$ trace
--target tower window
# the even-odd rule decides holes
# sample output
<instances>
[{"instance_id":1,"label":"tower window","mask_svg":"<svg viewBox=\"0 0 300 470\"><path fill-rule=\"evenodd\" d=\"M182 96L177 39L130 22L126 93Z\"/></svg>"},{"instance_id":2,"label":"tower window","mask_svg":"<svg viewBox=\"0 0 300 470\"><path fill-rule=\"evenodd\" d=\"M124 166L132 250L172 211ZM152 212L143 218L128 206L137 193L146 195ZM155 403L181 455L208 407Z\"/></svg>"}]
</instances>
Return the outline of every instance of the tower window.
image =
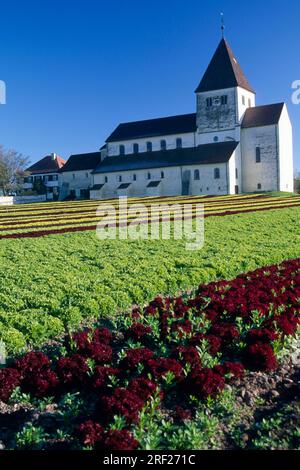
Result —
<instances>
[{"instance_id":1,"label":"tower window","mask_svg":"<svg viewBox=\"0 0 300 470\"><path fill-rule=\"evenodd\" d=\"M216 144L219 140L219 137L217 136L215 136L214 139L213 139Z\"/></svg>"},{"instance_id":2,"label":"tower window","mask_svg":"<svg viewBox=\"0 0 300 470\"><path fill-rule=\"evenodd\" d=\"M152 142L147 142L147 152L152 152L153 146L152 147Z\"/></svg>"},{"instance_id":3,"label":"tower window","mask_svg":"<svg viewBox=\"0 0 300 470\"><path fill-rule=\"evenodd\" d=\"M151 175L150 171L147 175L147 179L150 180L151 179Z\"/></svg>"},{"instance_id":4,"label":"tower window","mask_svg":"<svg viewBox=\"0 0 300 470\"><path fill-rule=\"evenodd\" d=\"M122 176L120 174L119 178L119 182L122 182Z\"/></svg>"},{"instance_id":5,"label":"tower window","mask_svg":"<svg viewBox=\"0 0 300 470\"><path fill-rule=\"evenodd\" d=\"M216 179L220 179L220 170L219 168L215 168L214 173L214 178Z\"/></svg>"},{"instance_id":6,"label":"tower window","mask_svg":"<svg viewBox=\"0 0 300 470\"><path fill-rule=\"evenodd\" d=\"M194 179L195 181L199 181L200 179L200 174L199 170L195 170L194 173Z\"/></svg>"},{"instance_id":7,"label":"tower window","mask_svg":"<svg viewBox=\"0 0 300 470\"><path fill-rule=\"evenodd\" d=\"M182 140L181 138L177 138L176 141L176 147L177 149L181 149L182 147Z\"/></svg>"},{"instance_id":8,"label":"tower window","mask_svg":"<svg viewBox=\"0 0 300 470\"><path fill-rule=\"evenodd\" d=\"M105 176L104 181L106 183L108 183L108 178L109 177Z\"/></svg>"},{"instance_id":9,"label":"tower window","mask_svg":"<svg viewBox=\"0 0 300 470\"><path fill-rule=\"evenodd\" d=\"M256 163L261 163L261 151L260 147L256 147Z\"/></svg>"},{"instance_id":10,"label":"tower window","mask_svg":"<svg viewBox=\"0 0 300 470\"><path fill-rule=\"evenodd\" d=\"M244 95L242 97L242 104L245 105L246 103L246 99Z\"/></svg>"},{"instance_id":11,"label":"tower window","mask_svg":"<svg viewBox=\"0 0 300 470\"><path fill-rule=\"evenodd\" d=\"M261 190L262 189L262 185L259 183L257 187L258 190Z\"/></svg>"},{"instance_id":12,"label":"tower window","mask_svg":"<svg viewBox=\"0 0 300 470\"><path fill-rule=\"evenodd\" d=\"M120 145L119 148L119 152L120 156L124 156L125 154L125 147L124 145Z\"/></svg>"},{"instance_id":13,"label":"tower window","mask_svg":"<svg viewBox=\"0 0 300 470\"><path fill-rule=\"evenodd\" d=\"M137 179L137 178L136 174L133 174L133 181L136 181Z\"/></svg>"},{"instance_id":14,"label":"tower window","mask_svg":"<svg viewBox=\"0 0 300 470\"><path fill-rule=\"evenodd\" d=\"M209 108L213 106L213 99L211 98L207 98L206 101L206 107Z\"/></svg>"},{"instance_id":15,"label":"tower window","mask_svg":"<svg viewBox=\"0 0 300 470\"><path fill-rule=\"evenodd\" d=\"M248 106L250 109L252 105L251 100L249 97L248 102Z\"/></svg>"},{"instance_id":16,"label":"tower window","mask_svg":"<svg viewBox=\"0 0 300 470\"><path fill-rule=\"evenodd\" d=\"M167 145L166 140L161 140L160 144L161 146L161 150L166 150L167 149Z\"/></svg>"},{"instance_id":17,"label":"tower window","mask_svg":"<svg viewBox=\"0 0 300 470\"><path fill-rule=\"evenodd\" d=\"M228 103L228 97L227 95L223 95L221 98L221 104L223 105L227 105Z\"/></svg>"},{"instance_id":18,"label":"tower window","mask_svg":"<svg viewBox=\"0 0 300 470\"><path fill-rule=\"evenodd\" d=\"M237 167L236 170L236 179L238 179L239 175Z\"/></svg>"},{"instance_id":19,"label":"tower window","mask_svg":"<svg viewBox=\"0 0 300 470\"><path fill-rule=\"evenodd\" d=\"M163 170L162 172L161 170L161 179L164 179L165 177Z\"/></svg>"},{"instance_id":20,"label":"tower window","mask_svg":"<svg viewBox=\"0 0 300 470\"><path fill-rule=\"evenodd\" d=\"M136 143L134 143L133 146L133 153L137 154L139 151L139 145Z\"/></svg>"}]
</instances>

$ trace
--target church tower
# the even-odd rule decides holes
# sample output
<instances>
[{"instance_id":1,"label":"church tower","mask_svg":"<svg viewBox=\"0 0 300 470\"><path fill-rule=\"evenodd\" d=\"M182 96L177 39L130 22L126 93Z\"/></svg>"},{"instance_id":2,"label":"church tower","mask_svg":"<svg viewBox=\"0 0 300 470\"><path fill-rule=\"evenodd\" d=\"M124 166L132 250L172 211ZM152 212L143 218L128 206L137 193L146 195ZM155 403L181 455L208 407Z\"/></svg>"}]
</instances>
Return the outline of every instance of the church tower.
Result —
<instances>
[{"instance_id":1,"label":"church tower","mask_svg":"<svg viewBox=\"0 0 300 470\"><path fill-rule=\"evenodd\" d=\"M197 97L197 145L214 142L233 140L239 141L241 121L247 109L255 106L255 92L244 74L232 50L226 40L223 37L200 83L195 92Z\"/></svg>"}]
</instances>

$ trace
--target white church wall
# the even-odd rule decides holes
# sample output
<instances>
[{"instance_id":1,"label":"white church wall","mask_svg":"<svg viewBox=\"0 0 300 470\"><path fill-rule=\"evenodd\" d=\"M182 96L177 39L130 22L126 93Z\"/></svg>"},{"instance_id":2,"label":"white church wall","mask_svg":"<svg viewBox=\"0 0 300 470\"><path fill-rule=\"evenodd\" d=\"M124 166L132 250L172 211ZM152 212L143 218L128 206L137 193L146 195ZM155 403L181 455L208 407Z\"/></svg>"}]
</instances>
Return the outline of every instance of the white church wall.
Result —
<instances>
[{"instance_id":1,"label":"white church wall","mask_svg":"<svg viewBox=\"0 0 300 470\"><path fill-rule=\"evenodd\" d=\"M236 98L238 106L237 107L237 122L241 122L242 119L247 109L256 106L256 95L253 93L240 87L236 87Z\"/></svg>"},{"instance_id":2,"label":"white church wall","mask_svg":"<svg viewBox=\"0 0 300 470\"><path fill-rule=\"evenodd\" d=\"M242 155L242 186L243 192L268 191L279 190L278 181L278 174L279 170L278 165L277 126L272 124L271 126L257 127L242 129L241 135ZM261 162L256 164L256 148L260 148L261 156Z\"/></svg>"},{"instance_id":3,"label":"white church wall","mask_svg":"<svg viewBox=\"0 0 300 470\"><path fill-rule=\"evenodd\" d=\"M120 156L120 145L125 145L125 155L133 155L133 146L135 143L139 145L139 153L147 152L147 142L152 142L152 152L161 150L161 141L165 140L167 145L166 148L168 150L176 149L176 140L181 137L182 141L182 147L186 148L195 146L195 133L186 133L182 134L177 134L165 136L160 136L138 139L133 139L110 143L107 144L107 156Z\"/></svg>"},{"instance_id":4,"label":"white church wall","mask_svg":"<svg viewBox=\"0 0 300 470\"><path fill-rule=\"evenodd\" d=\"M80 171L66 172L61 173L59 181L60 182L60 186L64 185L68 185L68 193L74 190L76 194L76 197L80 197L80 191L88 189L93 186L93 179L92 170L84 170Z\"/></svg>"},{"instance_id":5,"label":"white church wall","mask_svg":"<svg viewBox=\"0 0 300 470\"><path fill-rule=\"evenodd\" d=\"M222 195L227 194L228 187L227 172L226 164L223 163L221 164L201 165L187 166L183 168L191 172L190 187L190 195L196 196L197 195ZM220 178L215 180L215 175L214 173L215 169L220 169ZM198 170L200 174L200 179L198 180L195 179L195 171Z\"/></svg>"},{"instance_id":6,"label":"white church wall","mask_svg":"<svg viewBox=\"0 0 300 470\"><path fill-rule=\"evenodd\" d=\"M293 163L293 136L292 127L288 112L286 105L285 105L279 122L278 129L278 136L279 158L280 180L279 185L281 191L293 192L294 186L294 180L293 176L294 172Z\"/></svg>"},{"instance_id":7,"label":"white church wall","mask_svg":"<svg viewBox=\"0 0 300 470\"><path fill-rule=\"evenodd\" d=\"M165 168L144 170L135 170L94 175L94 184L101 184L105 183L103 189L101 191L101 198L105 199L109 198L118 197L118 187L123 183L132 183L125 194L129 197L145 197L149 191L147 189L148 184L152 181L161 181L159 188L161 195L175 196L180 195L182 191L181 182L181 171L180 167L169 167ZM148 172L150 175L150 180L148 177ZM104 182L107 177L107 183ZM120 182L120 175L122 180Z\"/></svg>"},{"instance_id":8,"label":"white church wall","mask_svg":"<svg viewBox=\"0 0 300 470\"><path fill-rule=\"evenodd\" d=\"M223 195L228 193L228 173L227 164L223 163L222 164L200 165L195 165L180 167L169 167L145 170L136 170L94 175L94 184L105 184L101 190L93 192L91 197L97 199L106 199L118 197L120 192L117 188L124 183L131 183L130 187L126 190L122 191L122 195L126 195L129 197L144 197L153 192L162 196L174 196L182 194L182 178L183 172L188 172L189 186L189 195ZM160 181L160 185L155 190L149 190L148 185L151 181ZM215 180L215 169L220 169L220 178ZM195 172L197 169L200 174L200 180L195 179ZM148 172L151 176L148 180ZM107 177L107 183L104 182Z\"/></svg>"},{"instance_id":9,"label":"white church wall","mask_svg":"<svg viewBox=\"0 0 300 470\"><path fill-rule=\"evenodd\" d=\"M230 159L228 163L228 168L227 166L228 174L228 194L233 195L237 193L241 193L242 192L241 181L241 146L238 146L238 147Z\"/></svg>"},{"instance_id":10,"label":"white church wall","mask_svg":"<svg viewBox=\"0 0 300 470\"><path fill-rule=\"evenodd\" d=\"M230 141L234 140L235 141L240 141L240 129L238 126L237 128L229 130L223 131L218 131L203 133L197 133L196 138L196 146L221 142Z\"/></svg>"}]
</instances>

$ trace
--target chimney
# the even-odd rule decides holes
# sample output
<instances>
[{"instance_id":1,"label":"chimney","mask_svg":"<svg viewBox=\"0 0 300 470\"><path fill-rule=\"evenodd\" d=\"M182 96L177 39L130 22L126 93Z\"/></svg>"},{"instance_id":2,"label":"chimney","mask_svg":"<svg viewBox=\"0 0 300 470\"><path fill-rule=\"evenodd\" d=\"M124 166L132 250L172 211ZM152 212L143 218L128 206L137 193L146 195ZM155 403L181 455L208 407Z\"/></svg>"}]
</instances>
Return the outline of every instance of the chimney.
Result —
<instances>
[{"instance_id":1,"label":"chimney","mask_svg":"<svg viewBox=\"0 0 300 470\"><path fill-rule=\"evenodd\" d=\"M52 153L51 156L52 160L56 160L57 156L57 154L56 153Z\"/></svg>"}]
</instances>

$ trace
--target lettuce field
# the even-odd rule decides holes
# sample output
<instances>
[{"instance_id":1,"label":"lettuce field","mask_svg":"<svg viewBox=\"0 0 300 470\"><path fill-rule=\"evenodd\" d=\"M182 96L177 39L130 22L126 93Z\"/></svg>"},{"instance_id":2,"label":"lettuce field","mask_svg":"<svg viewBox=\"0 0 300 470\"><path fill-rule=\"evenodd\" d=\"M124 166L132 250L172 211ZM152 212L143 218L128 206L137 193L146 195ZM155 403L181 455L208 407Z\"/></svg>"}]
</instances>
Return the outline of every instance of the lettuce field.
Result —
<instances>
[{"instance_id":1,"label":"lettuce field","mask_svg":"<svg viewBox=\"0 0 300 470\"><path fill-rule=\"evenodd\" d=\"M298 335L300 319L300 197L248 196L210 198L164 198L162 202L203 202L205 206L205 245L200 251L185 251L185 240L99 240L95 235L97 202L71 202L0 208L0 337L8 352L7 363L0 368L0 440L7 449L104 449L117 450L150 449L239 449L300 448L298 414L300 352ZM118 214L118 223L122 222L122 214ZM288 430L283 436L282 429L287 426Z\"/></svg>"}]
</instances>

